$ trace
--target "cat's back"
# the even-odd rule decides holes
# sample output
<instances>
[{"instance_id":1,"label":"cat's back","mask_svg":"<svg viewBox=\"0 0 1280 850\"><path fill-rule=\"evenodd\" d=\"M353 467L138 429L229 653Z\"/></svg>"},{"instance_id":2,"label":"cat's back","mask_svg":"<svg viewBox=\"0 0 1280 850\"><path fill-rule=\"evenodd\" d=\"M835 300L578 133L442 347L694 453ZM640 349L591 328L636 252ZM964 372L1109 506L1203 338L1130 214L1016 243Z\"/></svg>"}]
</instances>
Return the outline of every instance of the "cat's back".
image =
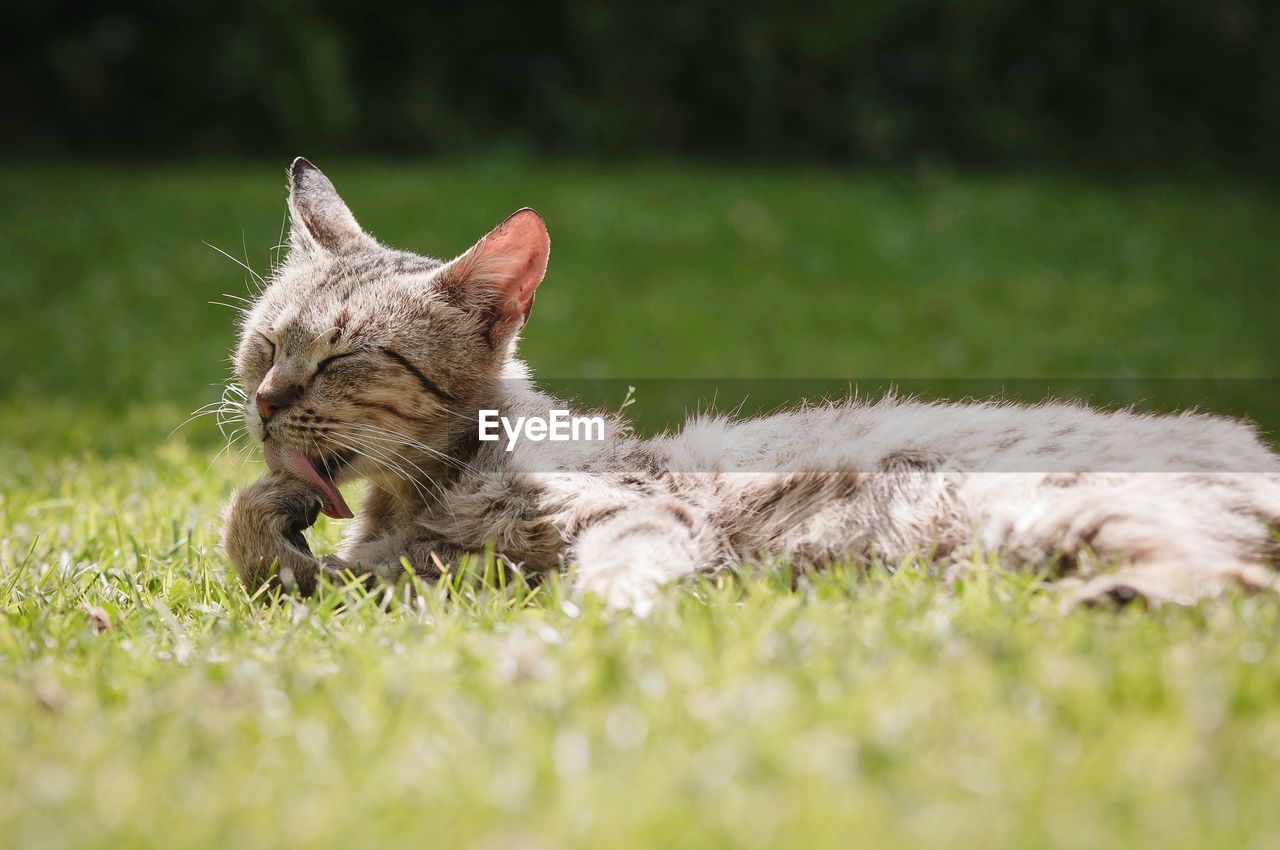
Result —
<instances>
[{"instance_id":1,"label":"cat's back","mask_svg":"<svg viewBox=\"0 0 1280 850\"><path fill-rule=\"evenodd\" d=\"M856 400L804 407L767 416L741 420L715 416L692 417L681 432L655 441L677 471L890 471L904 467L959 472L1280 472L1280 460L1249 422L1194 411L1165 415L1122 410L1106 411L1071 402L1050 402L1028 405L999 401L963 403L929 402L891 397L869 402Z\"/></svg>"}]
</instances>

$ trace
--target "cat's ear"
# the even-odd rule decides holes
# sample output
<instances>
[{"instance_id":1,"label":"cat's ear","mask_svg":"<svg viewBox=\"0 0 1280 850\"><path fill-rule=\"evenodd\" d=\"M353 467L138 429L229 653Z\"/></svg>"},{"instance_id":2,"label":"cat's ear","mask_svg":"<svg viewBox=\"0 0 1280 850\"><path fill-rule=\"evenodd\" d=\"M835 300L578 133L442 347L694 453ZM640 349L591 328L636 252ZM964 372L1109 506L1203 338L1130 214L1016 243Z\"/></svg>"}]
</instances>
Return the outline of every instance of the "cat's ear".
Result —
<instances>
[{"instance_id":1,"label":"cat's ear","mask_svg":"<svg viewBox=\"0 0 1280 850\"><path fill-rule=\"evenodd\" d=\"M514 213L468 250L441 269L436 279L437 284L452 302L481 315L489 342L496 347L511 338L527 320L534 300L536 289L544 277L549 260L550 242L546 226L541 215L526 207Z\"/></svg>"},{"instance_id":2,"label":"cat's ear","mask_svg":"<svg viewBox=\"0 0 1280 850\"><path fill-rule=\"evenodd\" d=\"M372 245L373 239L365 234L329 179L308 160L299 156L291 165L289 204L291 223L291 246L295 249L326 252L332 254L348 253Z\"/></svg>"}]
</instances>

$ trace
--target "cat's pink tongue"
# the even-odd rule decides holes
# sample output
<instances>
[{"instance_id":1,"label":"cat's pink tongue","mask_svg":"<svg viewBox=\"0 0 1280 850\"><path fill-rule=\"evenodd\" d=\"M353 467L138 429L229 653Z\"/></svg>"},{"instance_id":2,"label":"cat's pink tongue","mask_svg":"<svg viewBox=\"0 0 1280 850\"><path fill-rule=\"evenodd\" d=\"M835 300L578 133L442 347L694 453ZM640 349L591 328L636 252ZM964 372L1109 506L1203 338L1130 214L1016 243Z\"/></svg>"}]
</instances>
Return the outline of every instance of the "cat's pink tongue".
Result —
<instances>
[{"instance_id":1,"label":"cat's pink tongue","mask_svg":"<svg viewBox=\"0 0 1280 850\"><path fill-rule=\"evenodd\" d=\"M314 486L322 497L322 512L331 518L340 519L353 518L354 514L345 502L339 490L328 476L317 470L310 458L298 449L284 449L275 440L267 438L263 445L265 462L272 472L286 471Z\"/></svg>"}]
</instances>

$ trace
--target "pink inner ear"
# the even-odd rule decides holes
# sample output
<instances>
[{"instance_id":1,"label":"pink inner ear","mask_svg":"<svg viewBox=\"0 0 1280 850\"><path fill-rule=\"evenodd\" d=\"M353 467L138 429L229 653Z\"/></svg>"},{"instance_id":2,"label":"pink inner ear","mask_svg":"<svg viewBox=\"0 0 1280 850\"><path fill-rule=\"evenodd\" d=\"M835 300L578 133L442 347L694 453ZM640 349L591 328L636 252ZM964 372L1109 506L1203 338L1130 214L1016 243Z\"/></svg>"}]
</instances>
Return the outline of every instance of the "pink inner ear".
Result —
<instances>
[{"instance_id":1,"label":"pink inner ear","mask_svg":"<svg viewBox=\"0 0 1280 850\"><path fill-rule=\"evenodd\" d=\"M532 209L524 209L515 213L484 238L479 248L483 257L492 258L494 275L500 288L497 311L502 320L518 319L521 323L527 319L537 287L545 274L549 257L549 238L543 219Z\"/></svg>"}]
</instances>

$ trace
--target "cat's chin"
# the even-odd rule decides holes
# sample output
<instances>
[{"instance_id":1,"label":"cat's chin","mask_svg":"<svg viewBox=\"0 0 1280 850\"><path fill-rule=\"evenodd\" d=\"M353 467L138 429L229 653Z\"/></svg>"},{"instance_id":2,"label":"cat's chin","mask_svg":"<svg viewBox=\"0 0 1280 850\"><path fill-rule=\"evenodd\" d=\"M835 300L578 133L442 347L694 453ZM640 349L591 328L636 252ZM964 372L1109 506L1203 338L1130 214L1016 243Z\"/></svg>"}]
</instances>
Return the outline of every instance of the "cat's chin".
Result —
<instances>
[{"instance_id":1,"label":"cat's chin","mask_svg":"<svg viewBox=\"0 0 1280 850\"><path fill-rule=\"evenodd\" d=\"M264 457L271 472L286 472L312 485L322 500L322 512L327 516L337 519L353 518L354 514L346 503L335 481L335 462L309 456L299 449L282 446L272 438L267 438L263 444Z\"/></svg>"}]
</instances>

